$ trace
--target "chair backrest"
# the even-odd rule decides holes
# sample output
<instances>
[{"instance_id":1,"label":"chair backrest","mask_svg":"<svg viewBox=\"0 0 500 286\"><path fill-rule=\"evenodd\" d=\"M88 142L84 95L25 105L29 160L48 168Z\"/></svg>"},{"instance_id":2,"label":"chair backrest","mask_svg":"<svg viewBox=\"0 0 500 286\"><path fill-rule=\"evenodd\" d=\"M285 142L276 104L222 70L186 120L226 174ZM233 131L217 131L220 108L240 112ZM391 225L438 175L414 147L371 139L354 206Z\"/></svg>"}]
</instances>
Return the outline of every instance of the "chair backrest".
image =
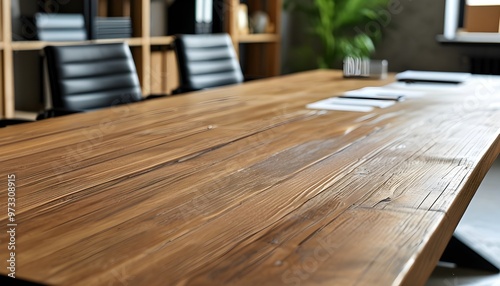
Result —
<instances>
[{"instance_id":1,"label":"chair backrest","mask_svg":"<svg viewBox=\"0 0 500 286\"><path fill-rule=\"evenodd\" d=\"M128 45L121 43L117 44L64 46L49 46L45 48L52 98L52 107L58 109L83 111L109 107L116 105L139 101L142 99L141 89L134 62Z\"/></svg>"},{"instance_id":2,"label":"chair backrest","mask_svg":"<svg viewBox=\"0 0 500 286\"><path fill-rule=\"evenodd\" d=\"M180 89L184 91L198 90L208 88L239 83L243 82L243 76L239 62L230 37L228 34L207 34L205 35L178 35L175 40L175 48L180 76Z\"/></svg>"}]
</instances>

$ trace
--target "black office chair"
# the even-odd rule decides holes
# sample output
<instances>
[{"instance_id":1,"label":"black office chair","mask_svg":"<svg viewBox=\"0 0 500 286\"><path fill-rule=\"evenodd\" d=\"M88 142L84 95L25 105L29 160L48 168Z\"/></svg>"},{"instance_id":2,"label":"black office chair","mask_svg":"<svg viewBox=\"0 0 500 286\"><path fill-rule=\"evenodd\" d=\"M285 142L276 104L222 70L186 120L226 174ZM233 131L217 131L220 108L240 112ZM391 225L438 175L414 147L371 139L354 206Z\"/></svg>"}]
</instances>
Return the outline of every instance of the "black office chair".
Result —
<instances>
[{"instance_id":1,"label":"black office chair","mask_svg":"<svg viewBox=\"0 0 500 286\"><path fill-rule=\"evenodd\" d=\"M209 34L205 35L178 35L174 42L180 76L180 86L176 93L192 91L215 87L232 84L240 83L244 80L239 62L230 37L228 34Z\"/></svg>"},{"instance_id":2,"label":"black office chair","mask_svg":"<svg viewBox=\"0 0 500 286\"><path fill-rule=\"evenodd\" d=\"M38 119L92 110L140 101L142 97L141 89L134 62L128 45L121 43L116 44L96 44L69 46L47 46L44 50L46 56L53 109L44 112Z\"/></svg>"},{"instance_id":3,"label":"black office chair","mask_svg":"<svg viewBox=\"0 0 500 286\"><path fill-rule=\"evenodd\" d=\"M0 128L6 127L8 126L21 124L25 123L34 122L30 120L18 119L0 119Z\"/></svg>"}]
</instances>

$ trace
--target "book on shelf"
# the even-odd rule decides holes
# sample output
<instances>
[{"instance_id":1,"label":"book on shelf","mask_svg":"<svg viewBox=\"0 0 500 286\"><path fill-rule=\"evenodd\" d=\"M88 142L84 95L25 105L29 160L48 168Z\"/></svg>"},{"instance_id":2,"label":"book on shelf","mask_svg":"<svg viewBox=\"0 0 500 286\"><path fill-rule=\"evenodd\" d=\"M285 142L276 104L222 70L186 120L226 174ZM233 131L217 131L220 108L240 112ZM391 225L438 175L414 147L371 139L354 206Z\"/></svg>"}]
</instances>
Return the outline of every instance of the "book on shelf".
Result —
<instances>
[{"instance_id":1,"label":"book on shelf","mask_svg":"<svg viewBox=\"0 0 500 286\"><path fill-rule=\"evenodd\" d=\"M98 7L99 1L95 0L86 0L88 1L84 1L84 5L85 25L88 37L88 39L96 39L95 19L96 19L98 12Z\"/></svg>"},{"instance_id":2,"label":"book on shelf","mask_svg":"<svg viewBox=\"0 0 500 286\"><path fill-rule=\"evenodd\" d=\"M86 33L84 17L82 14L66 14L36 13L34 17L37 39L43 41L82 41L87 39L87 33Z\"/></svg>"},{"instance_id":3,"label":"book on shelf","mask_svg":"<svg viewBox=\"0 0 500 286\"><path fill-rule=\"evenodd\" d=\"M120 38L123 36L127 37L125 38L130 38L132 35L133 34L129 31L101 31L96 34L97 37L102 37L97 39L105 39L104 36L121 35Z\"/></svg>"},{"instance_id":4,"label":"book on shelf","mask_svg":"<svg viewBox=\"0 0 500 286\"><path fill-rule=\"evenodd\" d=\"M102 30L97 33L97 35L110 35L115 34L128 35L128 37L131 37L132 34L131 31L123 30L111 30L113 31L106 30Z\"/></svg>"},{"instance_id":5,"label":"book on shelf","mask_svg":"<svg viewBox=\"0 0 500 286\"><path fill-rule=\"evenodd\" d=\"M218 32L219 27L222 27L223 15L225 15L218 10L225 5L224 1L202 0L183 0L174 2L168 7L167 26L168 28L167 35L184 34L202 34Z\"/></svg>"},{"instance_id":6,"label":"book on shelf","mask_svg":"<svg viewBox=\"0 0 500 286\"><path fill-rule=\"evenodd\" d=\"M39 29L37 32L38 40L43 41L83 41L87 39L86 31L83 29Z\"/></svg>"},{"instance_id":7,"label":"book on shelf","mask_svg":"<svg viewBox=\"0 0 500 286\"><path fill-rule=\"evenodd\" d=\"M99 33L96 35L96 39L110 39L125 38L129 38L131 37L131 33L118 33L115 32L111 33Z\"/></svg>"},{"instance_id":8,"label":"book on shelf","mask_svg":"<svg viewBox=\"0 0 500 286\"><path fill-rule=\"evenodd\" d=\"M119 31L130 32L132 31L131 27L97 27L96 31L110 31L108 32Z\"/></svg>"},{"instance_id":9,"label":"book on shelf","mask_svg":"<svg viewBox=\"0 0 500 286\"><path fill-rule=\"evenodd\" d=\"M131 22L131 18L129 17L96 17L95 20L96 24L97 23L103 24L101 23L108 24L115 24L119 25L124 24L130 24Z\"/></svg>"},{"instance_id":10,"label":"book on shelf","mask_svg":"<svg viewBox=\"0 0 500 286\"><path fill-rule=\"evenodd\" d=\"M132 29L132 27L131 23L127 24L115 25L117 24L101 24L97 23L96 26L97 29L108 28L125 28Z\"/></svg>"},{"instance_id":11,"label":"book on shelf","mask_svg":"<svg viewBox=\"0 0 500 286\"><path fill-rule=\"evenodd\" d=\"M24 25L23 24L23 21L25 21L24 17L21 16L21 10L19 0L14 0L12 1L11 2L11 9L12 31L12 39L15 41L20 40L24 40L30 36L26 35L27 34L32 35L32 33L26 33L26 31L29 25L33 23L28 22L28 25ZM33 30L29 28L30 32ZM23 32L23 27L24 26L24 30Z\"/></svg>"},{"instance_id":12,"label":"book on shelf","mask_svg":"<svg viewBox=\"0 0 500 286\"><path fill-rule=\"evenodd\" d=\"M98 16L99 2L98 0L88 0L84 1L84 5L85 25L89 39L123 38L128 38L132 36L132 22L131 17L102 17ZM116 28L121 30L110 30Z\"/></svg>"},{"instance_id":13,"label":"book on shelf","mask_svg":"<svg viewBox=\"0 0 500 286\"><path fill-rule=\"evenodd\" d=\"M83 14L67 14L45 13L35 13L35 20L37 28L42 29L48 29L55 28L53 29L63 28L67 28L80 29L85 27L85 23Z\"/></svg>"},{"instance_id":14,"label":"book on shelf","mask_svg":"<svg viewBox=\"0 0 500 286\"><path fill-rule=\"evenodd\" d=\"M127 39L131 37L128 35L120 35L114 34L112 35L107 35L109 36L103 35L99 35L97 39L103 39L101 40L110 39Z\"/></svg>"},{"instance_id":15,"label":"book on shelf","mask_svg":"<svg viewBox=\"0 0 500 286\"><path fill-rule=\"evenodd\" d=\"M96 17L94 23L93 30L93 34L96 39L117 38L128 38L132 36L132 22L130 17Z\"/></svg>"}]
</instances>

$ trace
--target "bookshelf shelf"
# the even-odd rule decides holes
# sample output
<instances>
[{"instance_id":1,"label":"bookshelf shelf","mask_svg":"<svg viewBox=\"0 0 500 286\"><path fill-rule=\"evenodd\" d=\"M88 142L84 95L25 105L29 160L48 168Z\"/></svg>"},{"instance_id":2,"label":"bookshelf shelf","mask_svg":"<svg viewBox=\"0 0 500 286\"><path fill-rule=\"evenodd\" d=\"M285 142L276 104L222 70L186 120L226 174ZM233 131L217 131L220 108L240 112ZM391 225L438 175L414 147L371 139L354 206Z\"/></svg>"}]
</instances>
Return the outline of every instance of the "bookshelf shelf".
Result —
<instances>
[{"instance_id":1,"label":"bookshelf shelf","mask_svg":"<svg viewBox=\"0 0 500 286\"><path fill-rule=\"evenodd\" d=\"M279 35L275 34L248 34L246 35L240 35L238 39L239 43L276 43L280 41L280 39Z\"/></svg>"},{"instance_id":2,"label":"bookshelf shelf","mask_svg":"<svg viewBox=\"0 0 500 286\"><path fill-rule=\"evenodd\" d=\"M248 15L244 16L248 19L254 13L258 12L263 12L267 14L269 23L274 27L274 33L254 34L249 34L241 32L239 27L240 21L240 0L230 0L228 28L229 33L232 37L234 46L240 55L243 70L246 77L251 78L259 78L280 75L280 51L281 39L280 35L281 27L281 20L282 0L250 0L246 1L246 7L241 11L247 11ZM250 45L244 45L240 52L240 44L252 44Z\"/></svg>"},{"instance_id":3,"label":"bookshelf shelf","mask_svg":"<svg viewBox=\"0 0 500 286\"><path fill-rule=\"evenodd\" d=\"M151 37L150 40L150 45L160 46L163 45L169 45L173 43L174 39L174 37L172 36L165 36L163 37Z\"/></svg>"},{"instance_id":4,"label":"bookshelf shelf","mask_svg":"<svg viewBox=\"0 0 500 286\"><path fill-rule=\"evenodd\" d=\"M444 44L468 44L473 45L477 44L488 45L496 45L500 44L500 33L491 33L469 32L458 32L453 39L448 39L443 35L438 35L437 38L438 41Z\"/></svg>"},{"instance_id":5,"label":"bookshelf shelf","mask_svg":"<svg viewBox=\"0 0 500 286\"><path fill-rule=\"evenodd\" d=\"M140 46L144 43L142 38L127 38L125 39L105 39L82 41L60 42L33 41L20 41L12 42L11 46L13 51L33 51L40 50L49 45L56 46L76 45L93 44L118 43L122 42L126 42L130 46Z\"/></svg>"}]
</instances>

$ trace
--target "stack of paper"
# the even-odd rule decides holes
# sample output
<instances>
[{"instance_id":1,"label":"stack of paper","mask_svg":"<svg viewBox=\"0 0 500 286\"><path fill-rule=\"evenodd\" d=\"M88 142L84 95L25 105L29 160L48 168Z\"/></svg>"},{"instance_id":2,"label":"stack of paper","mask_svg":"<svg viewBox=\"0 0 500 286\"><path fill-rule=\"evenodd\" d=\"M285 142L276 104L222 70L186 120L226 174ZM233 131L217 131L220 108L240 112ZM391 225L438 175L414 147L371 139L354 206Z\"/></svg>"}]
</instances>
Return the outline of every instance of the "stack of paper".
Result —
<instances>
[{"instance_id":1,"label":"stack of paper","mask_svg":"<svg viewBox=\"0 0 500 286\"><path fill-rule=\"evenodd\" d=\"M306 107L312 109L331 110L346 111L367 112L373 111L375 107L381 108L385 108L391 106L395 104L394 100L363 99L355 98L351 98L333 97L309 104Z\"/></svg>"},{"instance_id":2,"label":"stack of paper","mask_svg":"<svg viewBox=\"0 0 500 286\"><path fill-rule=\"evenodd\" d=\"M406 99L417 98L430 94L435 94L440 91L444 92L457 89L464 90L473 80L473 76L468 73L442 72L410 71L412 70L397 74L396 79L399 81L383 87L367 87L346 92L338 97L334 97L315 102L307 105L307 108L315 109L348 111L369 112L377 108L385 108L394 105L395 103Z\"/></svg>"},{"instance_id":3,"label":"stack of paper","mask_svg":"<svg viewBox=\"0 0 500 286\"><path fill-rule=\"evenodd\" d=\"M85 28L85 22L83 14L67 14L45 13L36 13L34 17L35 20L36 30L38 40L45 41L82 41L87 39L87 34Z\"/></svg>"},{"instance_id":4,"label":"stack of paper","mask_svg":"<svg viewBox=\"0 0 500 286\"><path fill-rule=\"evenodd\" d=\"M377 108L386 108L395 104L396 102L401 101L407 98L416 98L424 95L426 93L419 91L400 90L383 87L366 87L361 89L346 92L338 97L334 97L309 104L307 108L315 109L334 110L346 111L369 112Z\"/></svg>"},{"instance_id":5,"label":"stack of paper","mask_svg":"<svg viewBox=\"0 0 500 286\"><path fill-rule=\"evenodd\" d=\"M96 17L95 20L94 34L96 39L126 38L130 38L132 35L132 22L130 17Z\"/></svg>"},{"instance_id":6,"label":"stack of paper","mask_svg":"<svg viewBox=\"0 0 500 286\"><path fill-rule=\"evenodd\" d=\"M385 87L367 87L361 89L345 92L344 95L346 97L354 97L376 99L387 99L401 101L407 98L416 98L425 95L425 93L421 91L401 90Z\"/></svg>"}]
</instances>

